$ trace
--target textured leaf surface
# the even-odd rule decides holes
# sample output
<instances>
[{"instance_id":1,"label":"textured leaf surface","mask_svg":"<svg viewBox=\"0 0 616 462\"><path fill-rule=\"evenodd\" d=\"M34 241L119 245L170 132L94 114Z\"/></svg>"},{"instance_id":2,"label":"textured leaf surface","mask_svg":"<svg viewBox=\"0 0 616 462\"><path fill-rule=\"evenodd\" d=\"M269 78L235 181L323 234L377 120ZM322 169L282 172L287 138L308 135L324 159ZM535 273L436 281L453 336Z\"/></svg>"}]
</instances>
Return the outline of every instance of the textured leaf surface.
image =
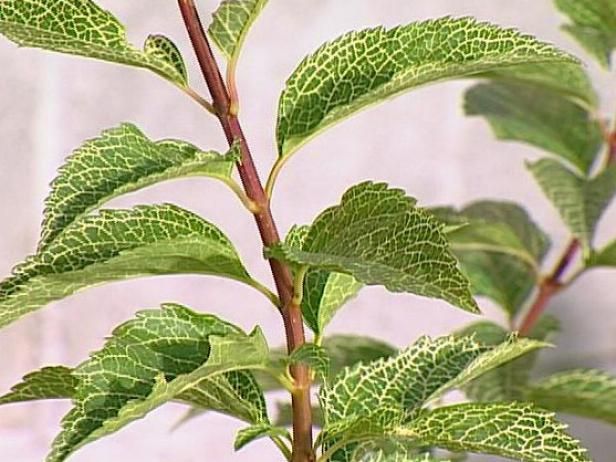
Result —
<instances>
[{"instance_id":1,"label":"textured leaf surface","mask_svg":"<svg viewBox=\"0 0 616 462\"><path fill-rule=\"evenodd\" d=\"M280 99L277 132L279 155L284 157L289 155L301 145L321 131L368 106L424 84L481 73L507 66L524 63L573 61L571 57L549 45L509 29L504 29L469 18L434 20L414 23L390 29L378 28L349 33L323 46L303 61L290 77Z\"/></svg>"},{"instance_id":2,"label":"textured leaf surface","mask_svg":"<svg viewBox=\"0 0 616 462\"><path fill-rule=\"evenodd\" d=\"M600 126L590 113L562 95L539 87L509 82L495 82L476 85L465 94L465 110L468 115L485 117L490 124L497 138L504 140L522 141L552 153L565 159L583 173L588 173L602 144L602 135Z\"/></svg>"},{"instance_id":3,"label":"textured leaf surface","mask_svg":"<svg viewBox=\"0 0 616 462\"><path fill-rule=\"evenodd\" d=\"M258 16L266 5L268 0L223 0L219 7L213 14L213 21L208 30L209 35L220 49L230 61L236 61L246 36L251 27Z\"/></svg>"},{"instance_id":4,"label":"textured leaf surface","mask_svg":"<svg viewBox=\"0 0 616 462\"><path fill-rule=\"evenodd\" d=\"M394 357L345 369L321 389L320 398L325 418L325 447L337 446L333 460L340 461L353 460L352 454L358 449L355 442L380 435L386 435L404 422L411 421L422 413L421 408L430 404L450 390L463 387L479 377L519 357L544 346L544 343L528 339L519 339L513 335L494 347L480 344L468 336L444 337L433 340L423 337L415 344Z\"/></svg>"},{"instance_id":5,"label":"textured leaf surface","mask_svg":"<svg viewBox=\"0 0 616 462\"><path fill-rule=\"evenodd\" d=\"M447 234L453 250L460 262L463 271L470 279L474 293L490 298L502 306L512 316L517 313L538 281L538 270L549 247L549 238L534 222L523 208L511 202L481 201L470 204L459 211L448 208L440 208L431 210L437 217L450 226L463 225Z\"/></svg>"},{"instance_id":6,"label":"textured leaf surface","mask_svg":"<svg viewBox=\"0 0 616 462\"><path fill-rule=\"evenodd\" d=\"M61 366L55 366L53 367L47 367L35 372L26 375L20 383L12 387L11 391L0 398L0 405L18 402L47 399L64 399L71 398L74 394L77 384L77 380L72 374L72 369Z\"/></svg>"},{"instance_id":7,"label":"textured leaf surface","mask_svg":"<svg viewBox=\"0 0 616 462\"><path fill-rule=\"evenodd\" d=\"M580 239L587 250L591 247L596 227L603 213L616 194L616 166L611 166L594 178L588 179L579 176L559 163L549 159L544 159L528 165L530 170L546 195L551 201L559 212L563 220L569 228L573 235Z\"/></svg>"},{"instance_id":8,"label":"textured leaf surface","mask_svg":"<svg viewBox=\"0 0 616 462\"><path fill-rule=\"evenodd\" d=\"M189 404L200 411L216 411L252 423L267 421L267 412L262 390L254 375L249 371L239 370L225 373L205 380L192 387L185 390L177 399Z\"/></svg>"},{"instance_id":9,"label":"textured leaf surface","mask_svg":"<svg viewBox=\"0 0 616 462\"><path fill-rule=\"evenodd\" d=\"M53 462L61 461L81 446L114 432L168 401L180 397L183 393L216 376L233 371L261 367L267 363L269 353L261 332L257 330L249 336L237 328L210 315L199 314L177 305L167 305L161 310L152 310L139 313L137 318L118 327L104 347L76 369L74 373L79 382L74 399L74 407L63 420L61 432L55 440L48 461Z\"/></svg>"},{"instance_id":10,"label":"textured leaf surface","mask_svg":"<svg viewBox=\"0 0 616 462\"><path fill-rule=\"evenodd\" d=\"M303 266L330 271L350 274L360 282L370 285L383 285L393 292L409 292L414 294L442 299L473 313L478 310L470 291L470 285L460 271L443 232L443 225L425 211L415 206L415 200L406 196L401 190L388 188L385 184L365 182L351 188L344 195L340 205L327 209L313 223L301 250L296 247L282 244L269 250L269 256Z\"/></svg>"},{"instance_id":11,"label":"textured leaf surface","mask_svg":"<svg viewBox=\"0 0 616 462\"><path fill-rule=\"evenodd\" d=\"M501 70L497 70L484 73L478 76L492 81L530 85L535 88L549 91L565 96L585 108L590 109L596 108L598 101L598 97L590 79L583 66L578 63L534 63L518 65Z\"/></svg>"},{"instance_id":12,"label":"textured leaf surface","mask_svg":"<svg viewBox=\"0 0 616 462\"><path fill-rule=\"evenodd\" d=\"M105 282L140 276L185 273L213 274L227 277L251 284L250 279L230 241L219 229L192 213L172 205L144 206L129 210L106 210L97 215L84 217L68 226L62 234L40 252L16 268L12 276L0 283L0 326L5 325L28 313L41 307L48 303L70 295L83 288Z\"/></svg>"},{"instance_id":13,"label":"textured leaf surface","mask_svg":"<svg viewBox=\"0 0 616 462\"><path fill-rule=\"evenodd\" d=\"M567 371L550 376L532 385L526 398L540 407L558 412L578 415L607 422L616 425L616 377L603 371L586 369Z\"/></svg>"},{"instance_id":14,"label":"textured leaf surface","mask_svg":"<svg viewBox=\"0 0 616 462\"><path fill-rule=\"evenodd\" d=\"M312 269L307 272L304 279L302 305L302 310L305 322L316 335L322 336L327 325L338 311L347 302L354 297L363 285L354 278L348 274ZM297 249L301 250L309 231L309 226L293 227L285 239L286 244Z\"/></svg>"},{"instance_id":15,"label":"textured leaf surface","mask_svg":"<svg viewBox=\"0 0 616 462\"><path fill-rule=\"evenodd\" d=\"M322 346L330 360L329 373L329 377L334 377L346 367L352 366L360 362L367 363L378 359L385 358L395 355L398 352L396 348L379 340L368 337L349 335L343 335L339 334L325 337L322 342ZM270 375L261 374L257 374L262 388L268 391L282 388L281 384ZM279 357L286 357L286 347L275 349L273 353ZM314 381L320 381L321 377L317 376Z\"/></svg>"},{"instance_id":16,"label":"textured leaf surface","mask_svg":"<svg viewBox=\"0 0 616 462\"><path fill-rule=\"evenodd\" d=\"M0 32L18 45L39 48L145 68L154 72L182 87L187 86L186 71L183 60L176 46L168 39L159 35L149 37L141 51L128 42L124 26L110 13L102 9L90 0L1 0L0 5Z\"/></svg>"},{"instance_id":17,"label":"textured leaf surface","mask_svg":"<svg viewBox=\"0 0 616 462\"><path fill-rule=\"evenodd\" d=\"M363 284L359 282L352 276L347 274L320 270L309 270L306 275L304 282L304 296L302 302L302 309L304 316L304 321L316 335L323 335L326 327L340 309L349 301L357 295Z\"/></svg>"},{"instance_id":18,"label":"textured leaf surface","mask_svg":"<svg viewBox=\"0 0 616 462\"><path fill-rule=\"evenodd\" d=\"M328 377L330 373L330 359L325 348L311 343L305 343L289 355L289 360L290 364L302 363L308 366L318 375L322 377Z\"/></svg>"},{"instance_id":19,"label":"textured leaf surface","mask_svg":"<svg viewBox=\"0 0 616 462\"><path fill-rule=\"evenodd\" d=\"M47 199L40 248L47 246L64 228L77 219L108 201L120 195L137 190L162 181L189 176L208 176L224 181L228 181L232 173L236 156L233 151L224 156L214 152L204 152L190 144L173 140L154 142L148 139L138 128L131 124L124 124L119 127L105 131L100 137L89 141L75 151L60 170L59 176L53 181L51 193Z\"/></svg>"},{"instance_id":20,"label":"textured leaf surface","mask_svg":"<svg viewBox=\"0 0 616 462\"><path fill-rule=\"evenodd\" d=\"M412 455L404 451L391 452L380 450L364 456L361 460L365 462L450 462L447 460L434 457L429 454L417 455Z\"/></svg>"},{"instance_id":21,"label":"textured leaf surface","mask_svg":"<svg viewBox=\"0 0 616 462\"><path fill-rule=\"evenodd\" d=\"M239 450L248 444L258 439L266 437L274 437L290 439L289 431L284 428L273 426L267 423L261 423L261 424L250 426L239 431L236 437L234 444L235 450Z\"/></svg>"},{"instance_id":22,"label":"textured leaf surface","mask_svg":"<svg viewBox=\"0 0 616 462\"><path fill-rule=\"evenodd\" d=\"M465 404L439 408L425 413L405 428L398 430L398 434L430 446L435 446L451 450L481 453L505 457L526 462L579 462L588 461L585 450L580 447L578 442L565 433L565 426L553 419L552 415L528 405L516 403L492 404Z\"/></svg>"},{"instance_id":23,"label":"textured leaf surface","mask_svg":"<svg viewBox=\"0 0 616 462\"><path fill-rule=\"evenodd\" d=\"M608 245L592 256L590 264L594 266L599 266L616 267L616 241L614 241Z\"/></svg>"},{"instance_id":24,"label":"textured leaf surface","mask_svg":"<svg viewBox=\"0 0 616 462\"><path fill-rule=\"evenodd\" d=\"M380 340L369 337L338 334L325 337L322 344L330 359L331 377L335 376L346 367L354 366L359 363L366 364L375 361L379 359L388 358L398 353L396 348Z\"/></svg>"},{"instance_id":25,"label":"textured leaf surface","mask_svg":"<svg viewBox=\"0 0 616 462\"><path fill-rule=\"evenodd\" d=\"M444 337L433 339L423 337L410 347L392 358L383 359L345 369L321 389L320 397L327 425L350 418L369 415L384 408L396 410L401 413L411 412L424 404L440 387L454 379L476 358L482 353L485 349L468 337Z\"/></svg>"},{"instance_id":26,"label":"textured leaf surface","mask_svg":"<svg viewBox=\"0 0 616 462\"><path fill-rule=\"evenodd\" d=\"M263 394L258 383L251 372L241 370L226 373L204 381L182 393L177 399L191 405L195 414L213 410L250 422L261 422L268 419ZM58 366L47 367L26 376L21 383L13 387L11 392L0 398L0 405L26 401L53 399L70 399L74 398L78 384L71 368Z\"/></svg>"},{"instance_id":27,"label":"textured leaf surface","mask_svg":"<svg viewBox=\"0 0 616 462\"><path fill-rule=\"evenodd\" d=\"M560 11L569 16L571 23L562 27L569 33L591 54L605 67L609 67L611 60L611 55L616 45L616 3L612 0L556 0L555 2Z\"/></svg>"},{"instance_id":28,"label":"textured leaf surface","mask_svg":"<svg viewBox=\"0 0 616 462\"><path fill-rule=\"evenodd\" d=\"M506 365L519 358L527 356L531 353L535 352L550 345L541 341L524 338L519 338L515 335L507 335L504 340L493 348L481 354L471 362L455 377L443 385L431 395L430 399L434 399L439 397L446 392L453 389L459 389L463 388L471 382L500 367L507 367Z\"/></svg>"},{"instance_id":29,"label":"textured leaf surface","mask_svg":"<svg viewBox=\"0 0 616 462\"><path fill-rule=\"evenodd\" d=\"M474 401L485 402L524 400L526 389L533 369L538 358L539 350L535 349L520 357L498 367L467 383L462 387L468 397ZM471 335L479 342L485 345L495 346L497 350L509 336L509 332L502 327L491 322L479 322L469 326L459 333L462 335ZM548 340L559 328L558 323L555 318L544 316L529 334L529 338L534 339L537 344Z\"/></svg>"}]
</instances>

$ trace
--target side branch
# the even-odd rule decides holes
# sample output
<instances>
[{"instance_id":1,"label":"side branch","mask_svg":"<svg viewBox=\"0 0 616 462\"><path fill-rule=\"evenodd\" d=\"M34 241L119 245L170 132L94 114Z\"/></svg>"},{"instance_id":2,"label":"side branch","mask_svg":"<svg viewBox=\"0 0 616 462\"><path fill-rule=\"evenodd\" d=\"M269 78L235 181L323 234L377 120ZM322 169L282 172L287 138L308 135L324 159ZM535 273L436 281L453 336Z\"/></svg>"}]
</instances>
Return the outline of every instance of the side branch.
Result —
<instances>
[{"instance_id":1,"label":"side branch","mask_svg":"<svg viewBox=\"0 0 616 462\"><path fill-rule=\"evenodd\" d=\"M562 278L575 256L580 246L579 240L573 239L570 243L550 275L541 282L538 294L533 304L522 321L518 330L522 336L528 335L536 324L547 307L552 297L562 289Z\"/></svg>"},{"instance_id":2,"label":"side branch","mask_svg":"<svg viewBox=\"0 0 616 462\"><path fill-rule=\"evenodd\" d=\"M256 204L254 215L264 246L272 246L281 241L273 218L268 200L259 177L248 145L218 65L213 54L193 0L177 0L188 33L213 101L214 108L230 146L238 139L241 147L241 160L237 165L243 186L249 199ZM310 397L310 371L305 365L293 365L292 372L296 385L296 390L292 395L294 440L292 462L311 462L315 460L312 445L312 421ZM280 307L284 322L289 353L305 343L305 339L302 316L300 307L293 303L293 280L289 268L274 259L269 261L281 303Z\"/></svg>"}]
</instances>

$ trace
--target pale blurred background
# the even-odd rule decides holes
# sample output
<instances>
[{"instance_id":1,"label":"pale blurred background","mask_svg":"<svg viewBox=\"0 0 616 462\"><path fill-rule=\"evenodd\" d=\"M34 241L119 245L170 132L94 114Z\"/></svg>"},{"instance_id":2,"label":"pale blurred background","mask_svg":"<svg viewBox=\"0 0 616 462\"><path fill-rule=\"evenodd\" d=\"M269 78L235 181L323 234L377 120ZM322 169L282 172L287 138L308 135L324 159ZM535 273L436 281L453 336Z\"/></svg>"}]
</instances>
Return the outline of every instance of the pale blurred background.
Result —
<instances>
[{"instance_id":1,"label":"pale blurred background","mask_svg":"<svg viewBox=\"0 0 616 462\"><path fill-rule=\"evenodd\" d=\"M281 232L293 224L309 222L321 209L336 203L347 186L368 178L385 181L407 190L425 205L462 204L485 196L527 203L537 221L555 238L552 257L564 247L567 235L556 214L526 172L522 161L539 155L535 148L495 141L484 120L464 118L460 99L469 82L455 82L421 89L355 117L312 142L287 165L278 184L273 206ZM226 149L218 122L164 81L147 72L104 63L16 47L3 39L0 43L0 224L0 274L7 275L13 265L35 250L47 187L67 154L84 140L124 121L133 121L153 138L176 137L192 141L204 148ZM273 133L277 100L285 80L302 57L322 43L347 31L377 24L391 25L446 15L471 15L506 26L515 26L581 55L581 49L557 29L562 19L548 0L345 0L272 0L251 34L240 63L239 83L242 99L241 118L263 177L275 157ZM113 327L131 316L137 309L157 306L162 301L178 301L199 310L213 312L248 329L260 323L275 346L283 341L280 316L252 290L227 280L201 277L170 277L119 283L87 291L23 319L0 332L0 393L5 391L29 371L50 364L75 365L100 346ZM232 441L240 424L226 417L208 415L194 420L174 433L169 430L185 409L170 404L113 436L81 449L71 460L81 462L148 460L166 462L281 460L266 440L233 454ZM582 278L576 287L554 300L550 309L562 318L564 331L558 349L547 354L546 371L574 365L616 369L615 272L595 271ZM421 334L440 335L477 319L442 303L369 287L334 320L329 331L375 335L401 347L411 343ZM112 203L118 207L144 202L174 201L218 224L235 241L249 269L263 281L271 282L252 219L222 185L207 180L186 180L158 186ZM49 402L0 407L0 461L41 462L70 403ZM149 33L166 33L180 46L189 65L194 86L205 92L175 2L166 0L98 1L127 24L130 40L140 44ZM566 418L572 424L571 432L586 442L596 462L612 462L616 451L616 429L595 422ZM614 111L616 81L590 61L588 67L602 96L606 116ZM613 208L603 222L598 242L605 243L616 228L616 212ZM218 0L199 0L205 22ZM502 319L495 307L482 300L487 317Z\"/></svg>"}]
</instances>

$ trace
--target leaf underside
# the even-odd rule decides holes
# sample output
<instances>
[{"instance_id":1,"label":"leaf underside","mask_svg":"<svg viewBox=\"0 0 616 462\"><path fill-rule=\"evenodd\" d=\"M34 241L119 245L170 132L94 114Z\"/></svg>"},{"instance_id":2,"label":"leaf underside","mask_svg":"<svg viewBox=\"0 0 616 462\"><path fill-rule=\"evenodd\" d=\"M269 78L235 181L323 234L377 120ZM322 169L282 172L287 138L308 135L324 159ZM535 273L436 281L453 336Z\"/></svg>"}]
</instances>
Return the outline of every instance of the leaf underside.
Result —
<instances>
[{"instance_id":1,"label":"leaf underside","mask_svg":"<svg viewBox=\"0 0 616 462\"><path fill-rule=\"evenodd\" d=\"M611 424L616 425L616 377L605 372L597 370L584 369L561 372L545 378L533 384L530 388L526 397L530 401L534 402L540 407L554 411L577 415L604 421Z\"/></svg>"},{"instance_id":2,"label":"leaf underside","mask_svg":"<svg viewBox=\"0 0 616 462\"><path fill-rule=\"evenodd\" d=\"M13 387L10 392L0 397L0 405L28 401L48 399L68 399L73 397L78 383L77 379L73 375L73 370L69 368L61 366L45 367L38 371L26 375L21 382Z\"/></svg>"},{"instance_id":3,"label":"leaf underside","mask_svg":"<svg viewBox=\"0 0 616 462\"><path fill-rule=\"evenodd\" d=\"M598 97L591 80L583 66L578 63L552 63L539 63L523 64L498 70L490 71L476 76L489 81L510 84L525 85L544 90L567 98L588 110L595 110L598 104Z\"/></svg>"},{"instance_id":4,"label":"leaf underside","mask_svg":"<svg viewBox=\"0 0 616 462\"><path fill-rule=\"evenodd\" d=\"M363 285L351 275L316 269L307 270L303 283L302 312L305 324L317 335L322 336L326 327L340 309L359 292ZM295 226L290 230L285 239L285 243L291 247L301 250L309 231L310 226Z\"/></svg>"},{"instance_id":5,"label":"leaf underside","mask_svg":"<svg viewBox=\"0 0 616 462\"><path fill-rule=\"evenodd\" d=\"M590 261L590 265L597 266L616 267L616 241L613 241L604 248L599 251L593 255Z\"/></svg>"},{"instance_id":6,"label":"leaf underside","mask_svg":"<svg viewBox=\"0 0 616 462\"><path fill-rule=\"evenodd\" d=\"M616 194L616 166L612 165L595 177L591 179L584 178L554 160L548 159L543 159L527 166L546 195L557 209L561 217L574 236L578 237L586 250L590 249L598 222L605 210Z\"/></svg>"},{"instance_id":7,"label":"leaf underside","mask_svg":"<svg viewBox=\"0 0 616 462\"><path fill-rule=\"evenodd\" d=\"M589 112L563 96L538 86L507 82L495 82L476 85L467 92L465 98L465 112L469 115L486 117L498 139L525 142L552 153L567 161L583 174L588 174L603 143L601 127Z\"/></svg>"},{"instance_id":8,"label":"leaf underside","mask_svg":"<svg viewBox=\"0 0 616 462\"><path fill-rule=\"evenodd\" d=\"M266 5L268 0L223 0L218 8L213 14L213 20L208 30L209 35L230 62L237 61L240 52L245 39L252 25Z\"/></svg>"},{"instance_id":9,"label":"leaf underside","mask_svg":"<svg viewBox=\"0 0 616 462\"><path fill-rule=\"evenodd\" d=\"M612 53L616 46L616 4L611 0L555 0L556 6L571 19L571 23L562 27L606 68L610 66Z\"/></svg>"},{"instance_id":10,"label":"leaf underside","mask_svg":"<svg viewBox=\"0 0 616 462\"><path fill-rule=\"evenodd\" d=\"M459 211L449 208L437 208L431 210L439 219L450 226L459 226L447 234L453 251L460 262L463 271L470 280L475 294L488 297L503 307L510 316L515 316L535 286L539 277L538 270L549 248L549 240L546 234L540 229L523 208L513 203L487 200L471 203Z\"/></svg>"}]
</instances>

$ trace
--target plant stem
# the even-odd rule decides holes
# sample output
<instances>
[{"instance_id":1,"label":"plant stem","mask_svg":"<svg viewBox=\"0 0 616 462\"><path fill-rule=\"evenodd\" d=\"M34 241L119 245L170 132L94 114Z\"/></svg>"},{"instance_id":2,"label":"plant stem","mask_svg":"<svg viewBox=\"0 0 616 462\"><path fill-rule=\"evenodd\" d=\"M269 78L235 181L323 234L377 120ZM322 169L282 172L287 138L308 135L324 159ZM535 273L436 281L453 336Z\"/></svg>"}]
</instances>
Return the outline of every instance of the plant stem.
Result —
<instances>
[{"instance_id":1,"label":"plant stem","mask_svg":"<svg viewBox=\"0 0 616 462\"><path fill-rule=\"evenodd\" d=\"M562 278L575 256L580 247L580 243L578 239L572 239L550 275L541 282L537 296L531 307L521 323L519 329L520 334L525 336L529 334L547 307L552 297L562 289Z\"/></svg>"},{"instance_id":2,"label":"plant stem","mask_svg":"<svg viewBox=\"0 0 616 462\"><path fill-rule=\"evenodd\" d=\"M254 215L263 244L268 247L277 244L280 240L267 197L260 180L247 143L237 116L233 114L230 97L199 17L194 0L177 0L188 33L213 101L214 107L230 146L238 139L242 155L238 168L243 186L248 197L257 205L259 210ZM315 457L312 447L312 414L310 398L310 371L305 365L297 364L292 367L292 372L296 385L292 398L293 416L293 438L292 462L313 462ZM289 268L276 260L270 258L269 262L281 303L281 312L284 322L288 351L292 352L305 343L305 337L302 316L300 307L293 302L293 280Z\"/></svg>"},{"instance_id":3,"label":"plant stem","mask_svg":"<svg viewBox=\"0 0 616 462\"><path fill-rule=\"evenodd\" d=\"M552 297L564 288L568 287L583 273L583 269L574 275L572 279L564 283L562 277L572 261L580 247L580 240L573 238L551 274L543 280L539 287L539 291L536 298L528 312L520 324L519 331L521 335L528 335L547 307ZM603 171L611 166L616 164L616 118L615 120L614 129L604 128L604 138L607 144L607 148L605 157L605 161L600 170Z\"/></svg>"},{"instance_id":4,"label":"plant stem","mask_svg":"<svg viewBox=\"0 0 616 462\"><path fill-rule=\"evenodd\" d=\"M610 134L608 142L608 152L606 164L609 166L613 164L616 164L616 130Z\"/></svg>"}]
</instances>

